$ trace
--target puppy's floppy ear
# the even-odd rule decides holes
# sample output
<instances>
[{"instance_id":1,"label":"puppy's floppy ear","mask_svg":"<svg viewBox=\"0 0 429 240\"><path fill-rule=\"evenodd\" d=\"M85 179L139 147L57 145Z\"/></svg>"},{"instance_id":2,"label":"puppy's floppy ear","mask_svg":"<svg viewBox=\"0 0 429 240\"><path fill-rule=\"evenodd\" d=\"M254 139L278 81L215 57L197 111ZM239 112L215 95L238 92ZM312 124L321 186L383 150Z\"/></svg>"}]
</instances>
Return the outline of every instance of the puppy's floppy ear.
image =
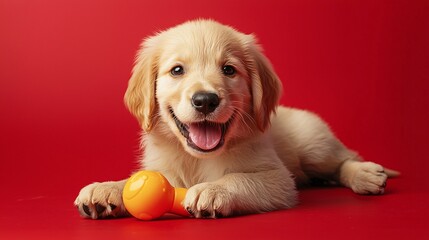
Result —
<instances>
[{"instance_id":1,"label":"puppy's floppy ear","mask_svg":"<svg viewBox=\"0 0 429 240\"><path fill-rule=\"evenodd\" d=\"M275 112L277 106L282 92L282 84L269 61L264 55L260 46L256 44L255 38L251 35L246 35L249 57L250 59L248 68L250 73L253 108L254 115L258 128L263 132L270 124L270 115Z\"/></svg>"},{"instance_id":2,"label":"puppy's floppy ear","mask_svg":"<svg viewBox=\"0 0 429 240\"><path fill-rule=\"evenodd\" d=\"M156 115L157 107L155 95L156 81L158 69L158 56L155 42L157 41L156 37L145 39L143 42L140 49L137 54L131 77L129 80L127 89L124 98L125 103L130 112L138 119L139 123L144 131L148 132L153 128Z\"/></svg>"}]
</instances>

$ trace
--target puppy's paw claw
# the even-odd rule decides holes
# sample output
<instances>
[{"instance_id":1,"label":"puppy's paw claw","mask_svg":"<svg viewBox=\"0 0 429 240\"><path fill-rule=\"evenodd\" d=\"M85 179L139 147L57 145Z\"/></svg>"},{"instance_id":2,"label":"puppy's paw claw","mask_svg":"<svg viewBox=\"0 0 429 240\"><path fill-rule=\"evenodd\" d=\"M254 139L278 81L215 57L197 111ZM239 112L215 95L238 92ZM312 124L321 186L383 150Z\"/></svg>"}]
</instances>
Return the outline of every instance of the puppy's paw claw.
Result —
<instances>
[{"instance_id":1,"label":"puppy's paw claw","mask_svg":"<svg viewBox=\"0 0 429 240\"><path fill-rule=\"evenodd\" d=\"M79 194L74 203L82 217L87 218L97 219L101 218L114 217L124 216L128 214L125 209L122 202L122 192L121 185L116 182L106 182L102 183L95 183L88 185L81 190Z\"/></svg>"},{"instance_id":2,"label":"puppy's paw claw","mask_svg":"<svg viewBox=\"0 0 429 240\"><path fill-rule=\"evenodd\" d=\"M355 171L350 183L350 187L351 187L353 191L359 194L372 194L377 195L384 194L386 185L387 177L382 166L371 162L366 162L362 163L357 163Z\"/></svg>"},{"instance_id":3,"label":"puppy's paw claw","mask_svg":"<svg viewBox=\"0 0 429 240\"><path fill-rule=\"evenodd\" d=\"M231 215L233 206L231 194L222 186L217 184L211 183L203 183L194 186L189 189L184 201L184 205L186 210L192 215L197 218L216 218L225 217Z\"/></svg>"}]
</instances>

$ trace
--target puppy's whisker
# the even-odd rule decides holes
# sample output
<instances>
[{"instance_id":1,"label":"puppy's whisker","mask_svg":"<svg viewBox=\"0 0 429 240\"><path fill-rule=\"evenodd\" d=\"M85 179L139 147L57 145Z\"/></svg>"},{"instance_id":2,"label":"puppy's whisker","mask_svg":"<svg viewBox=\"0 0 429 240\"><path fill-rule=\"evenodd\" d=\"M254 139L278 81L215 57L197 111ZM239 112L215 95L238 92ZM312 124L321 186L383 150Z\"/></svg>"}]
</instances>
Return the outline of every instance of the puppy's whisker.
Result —
<instances>
[{"instance_id":1,"label":"puppy's whisker","mask_svg":"<svg viewBox=\"0 0 429 240\"><path fill-rule=\"evenodd\" d=\"M232 106L231 105L230 109L235 112L237 117L238 117L238 125L239 123L241 127L242 125L246 130L246 132L253 132L253 128L249 125L249 121L253 126L255 123L255 122L251 115L239 108Z\"/></svg>"}]
</instances>

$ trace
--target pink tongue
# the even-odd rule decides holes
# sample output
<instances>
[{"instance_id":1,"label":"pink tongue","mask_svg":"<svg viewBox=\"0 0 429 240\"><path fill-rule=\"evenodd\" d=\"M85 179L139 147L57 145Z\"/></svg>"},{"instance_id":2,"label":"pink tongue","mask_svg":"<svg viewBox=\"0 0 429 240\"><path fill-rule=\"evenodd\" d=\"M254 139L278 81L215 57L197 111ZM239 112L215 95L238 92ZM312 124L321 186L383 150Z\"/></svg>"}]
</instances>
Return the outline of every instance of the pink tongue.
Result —
<instances>
[{"instance_id":1,"label":"pink tongue","mask_svg":"<svg viewBox=\"0 0 429 240\"><path fill-rule=\"evenodd\" d=\"M219 143L221 139L222 134L220 125L214 124L202 123L198 123L200 124L191 124L188 130L189 130L189 135L193 143L200 148L204 150L210 150L216 147Z\"/></svg>"}]
</instances>

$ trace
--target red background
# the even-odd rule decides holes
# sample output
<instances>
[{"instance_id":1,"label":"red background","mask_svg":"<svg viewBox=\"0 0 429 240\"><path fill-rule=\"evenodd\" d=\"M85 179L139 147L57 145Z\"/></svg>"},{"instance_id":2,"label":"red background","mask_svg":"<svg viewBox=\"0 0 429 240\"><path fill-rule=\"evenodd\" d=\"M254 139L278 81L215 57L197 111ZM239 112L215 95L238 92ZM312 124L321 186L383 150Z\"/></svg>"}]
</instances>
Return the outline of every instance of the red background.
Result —
<instances>
[{"instance_id":1,"label":"red background","mask_svg":"<svg viewBox=\"0 0 429 240\"><path fill-rule=\"evenodd\" d=\"M301 238L387 238L410 239L428 236L428 172L429 69L429 1L343 1L339 0L237 1L220 0L208 2L196 0L170 1L119 1L54 0L48 1L0 0L0 238L50 237L83 239L93 237L147 238L190 237L212 238L227 237L270 238L296 237ZM264 214L217 220L171 219L163 221L141 222L131 218L107 221L81 220L72 203L80 188L93 181L118 180L127 176L136 166L139 131L137 123L125 109L123 100L135 53L142 38L155 32L194 18L212 18L235 27L243 32L256 34L284 84L283 104L315 111L323 117L345 144L358 151L367 159L401 171L402 177L390 181L386 195L380 197L358 196L343 188L305 189L300 195L301 204L295 209Z\"/></svg>"}]
</instances>

